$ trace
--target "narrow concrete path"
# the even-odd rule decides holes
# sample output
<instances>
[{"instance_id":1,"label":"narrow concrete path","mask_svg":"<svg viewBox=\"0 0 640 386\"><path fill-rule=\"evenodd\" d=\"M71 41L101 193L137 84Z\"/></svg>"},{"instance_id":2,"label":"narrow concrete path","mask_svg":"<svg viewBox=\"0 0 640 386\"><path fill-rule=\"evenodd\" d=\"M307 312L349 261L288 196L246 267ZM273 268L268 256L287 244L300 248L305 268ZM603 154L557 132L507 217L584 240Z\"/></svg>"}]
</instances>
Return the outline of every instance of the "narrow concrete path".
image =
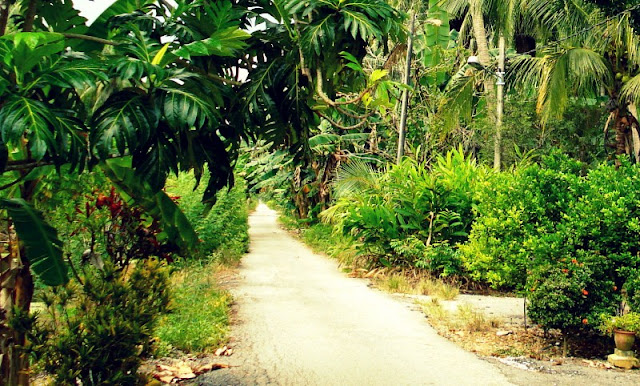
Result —
<instances>
[{"instance_id":1,"label":"narrow concrete path","mask_svg":"<svg viewBox=\"0 0 640 386\"><path fill-rule=\"evenodd\" d=\"M439 335L427 324L423 315L386 294L367 287L366 281L347 278L339 270L335 262L316 254L278 227L275 212L260 204L250 218L250 250L241 263L239 284L233 291L236 300L237 322L231 333L234 340L234 355L230 357L231 369L218 370L207 375L201 384L249 385L258 384L303 385L506 385L510 384L497 367L459 348Z\"/></svg>"}]
</instances>

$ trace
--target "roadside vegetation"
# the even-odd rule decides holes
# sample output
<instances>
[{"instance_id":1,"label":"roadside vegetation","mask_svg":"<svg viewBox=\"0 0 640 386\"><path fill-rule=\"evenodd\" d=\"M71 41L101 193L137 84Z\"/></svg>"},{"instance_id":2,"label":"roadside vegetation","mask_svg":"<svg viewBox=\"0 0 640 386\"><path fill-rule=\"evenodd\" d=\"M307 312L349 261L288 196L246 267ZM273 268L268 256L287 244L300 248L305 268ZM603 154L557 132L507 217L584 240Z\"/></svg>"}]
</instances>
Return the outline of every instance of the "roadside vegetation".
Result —
<instances>
[{"instance_id":1,"label":"roadside vegetation","mask_svg":"<svg viewBox=\"0 0 640 386\"><path fill-rule=\"evenodd\" d=\"M265 194L303 226L302 237L341 262L344 269L357 276L370 277L391 292L417 293L416 284L424 277L452 285L462 292L509 294L527 299L527 319L545 336L558 336L565 354L582 352L580 342L595 342L602 319L638 310L640 253L637 248L639 133L637 107L640 64L638 23L640 7L623 1L611 6L595 1L435 1L419 6L397 5L417 17L420 27L414 32L408 112L400 109L399 91L393 107L374 98L361 104L326 101L320 124L310 134L307 159L282 151L270 153L264 143L256 143L246 169L250 189ZM372 77L381 65L389 71L378 86L392 91L405 73L392 65L398 57L374 50L362 60L345 57L353 70ZM369 101L380 111L370 122L358 121L367 111ZM406 128L405 144L398 140L397 131ZM346 128L336 117L354 125ZM505 75L498 68L506 60Z\"/></svg>"},{"instance_id":2,"label":"roadside vegetation","mask_svg":"<svg viewBox=\"0 0 640 386\"><path fill-rule=\"evenodd\" d=\"M170 278L172 297L167 313L161 317L156 332L158 348L156 355L170 354L174 348L189 353L213 352L227 342L230 317L231 295L218 285L218 277L237 264L248 247L248 223L249 203L245 191L245 185L243 179L238 179L236 184L231 190L219 192L215 205L209 208L200 201L205 184L194 189L195 181L193 175L182 174L175 178L171 178L167 183L167 192L172 195L196 230L201 241L192 255L177 258Z\"/></svg>"},{"instance_id":3,"label":"roadside vegetation","mask_svg":"<svg viewBox=\"0 0 640 386\"><path fill-rule=\"evenodd\" d=\"M301 236L336 259L353 275L373 278L390 291L437 294L443 300L460 291L497 291L527 298L530 319L546 334L560 334L565 342L596 332L601 319L640 309L639 190L640 139L637 107L640 102L640 6L635 1L557 0L433 0L418 2L371 0L279 0L271 2L116 0L91 24L67 0L1 2L0 21L0 384L28 384L31 362L52 374L60 384L135 384L141 358L153 352L152 336L160 335L159 349L207 350L224 341L229 298L206 273L235 262L247 248L247 192L264 194L305 228ZM468 310L461 311L471 330L485 323ZM31 313L31 303L40 298L40 316ZM212 330L199 327L208 311ZM203 291L207 298L196 301L195 291Z\"/></svg>"}]
</instances>

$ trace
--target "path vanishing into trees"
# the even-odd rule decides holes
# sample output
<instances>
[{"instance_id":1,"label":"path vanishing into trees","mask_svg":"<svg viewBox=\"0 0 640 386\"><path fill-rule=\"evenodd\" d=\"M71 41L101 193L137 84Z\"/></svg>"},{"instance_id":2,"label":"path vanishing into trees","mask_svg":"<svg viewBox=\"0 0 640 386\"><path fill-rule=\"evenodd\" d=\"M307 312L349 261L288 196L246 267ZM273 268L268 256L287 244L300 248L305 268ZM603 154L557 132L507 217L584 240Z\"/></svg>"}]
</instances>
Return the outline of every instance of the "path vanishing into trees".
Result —
<instances>
[{"instance_id":1,"label":"path vanishing into trees","mask_svg":"<svg viewBox=\"0 0 640 386\"><path fill-rule=\"evenodd\" d=\"M261 203L249 219L251 244L249 253L243 258L237 277L231 289L236 303L231 334L234 354L218 361L227 363L233 367L207 373L194 381L199 385L443 385L581 385L638 385L640 379L636 372L607 371L569 364L554 366L538 361L535 371L529 371L483 359L462 349L437 334L427 323L423 314L410 304L385 293L368 287L366 280L349 278L340 272L336 262L315 253L278 226L276 213Z\"/></svg>"},{"instance_id":2,"label":"path vanishing into trees","mask_svg":"<svg viewBox=\"0 0 640 386\"><path fill-rule=\"evenodd\" d=\"M461 349L440 336L427 324L423 315L384 293L368 288L366 281L348 278L337 269L335 262L316 254L277 226L277 213L260 204L250 218L250 251L242 261L238 286L233 290L237 305L237 323L232 332L234 339L234 355L230 357L233 368L214 372L205 380L209 384L353 385L418 385L422 384L475 385L509 385L507 379L495 366Z\"/></svg>"}]
</instances>

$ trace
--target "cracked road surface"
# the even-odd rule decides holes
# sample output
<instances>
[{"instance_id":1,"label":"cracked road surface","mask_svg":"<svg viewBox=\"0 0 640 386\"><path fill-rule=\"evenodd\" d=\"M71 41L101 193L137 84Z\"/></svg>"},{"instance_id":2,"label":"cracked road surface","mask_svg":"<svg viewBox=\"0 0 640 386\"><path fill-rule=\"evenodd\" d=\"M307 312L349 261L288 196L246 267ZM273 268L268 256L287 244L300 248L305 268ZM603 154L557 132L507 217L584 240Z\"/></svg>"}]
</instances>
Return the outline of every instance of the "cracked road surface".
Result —
<instances>
[{"instance_id":1,"label":"cracked road surface","mask_svg":"<svg viewBox=\"0 0 640 386\"><path fill-rule=\"evenodd\" d=\"M366 281L348 278L339 271L335 262L316 254L278 227L275 212L260 204L250 218L250 251L242 260L239 283L232 290L236 301L237 319L231 333L235 353L228 359L233 368L214 371L198 380L201 385L243 385L266 384L291 385L509 385L509 381L496 366L461 349L440 336L428 325L420 312L384 293L369 288Z\"/></svg>"}]
</instances>

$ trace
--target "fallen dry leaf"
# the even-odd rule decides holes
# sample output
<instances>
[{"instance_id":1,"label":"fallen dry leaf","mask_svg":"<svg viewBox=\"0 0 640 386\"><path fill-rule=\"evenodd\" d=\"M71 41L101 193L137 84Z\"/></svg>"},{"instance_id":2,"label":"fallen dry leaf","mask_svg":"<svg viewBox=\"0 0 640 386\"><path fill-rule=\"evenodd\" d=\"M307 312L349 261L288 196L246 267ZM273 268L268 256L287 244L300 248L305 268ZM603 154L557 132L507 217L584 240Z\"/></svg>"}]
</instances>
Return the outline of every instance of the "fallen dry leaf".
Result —
<instances>
[{"instance_id":1,"label":"fallen dry leaf","mask_svg":"<svg viewBox=\"0 0 640 386\"><path fill-rule=\"evenodd\" d=\"M229 348L225 345L224 347L220 348L215 351L214 355L218 356L222 356L228 349Z\"/></svg>"},{"instance_id":2,"label":"fallen dry leaf","mask_svg":"<svg viewBox=\"0 0 640 386\"><path fill-rule=\"evenodd\" d=\"M158 373L154 374L153 377L158 380L164 383L168 384L172 382L175 377L174 376L172 372L165 370L165 371Z\"/></svg>"},{"instance_id":3,"label":"fallen dry leaf","mask_svg":"<svg viewBox=\"0 0 640 386\"><path fill-rule=\"evenodd\" d=\"M199 375L206 372L214 370L216 370L224 368L228 368L231 367L227 364L213 363L212 363L199 367L193 371Z\"/></svg>"}]
</instances>

